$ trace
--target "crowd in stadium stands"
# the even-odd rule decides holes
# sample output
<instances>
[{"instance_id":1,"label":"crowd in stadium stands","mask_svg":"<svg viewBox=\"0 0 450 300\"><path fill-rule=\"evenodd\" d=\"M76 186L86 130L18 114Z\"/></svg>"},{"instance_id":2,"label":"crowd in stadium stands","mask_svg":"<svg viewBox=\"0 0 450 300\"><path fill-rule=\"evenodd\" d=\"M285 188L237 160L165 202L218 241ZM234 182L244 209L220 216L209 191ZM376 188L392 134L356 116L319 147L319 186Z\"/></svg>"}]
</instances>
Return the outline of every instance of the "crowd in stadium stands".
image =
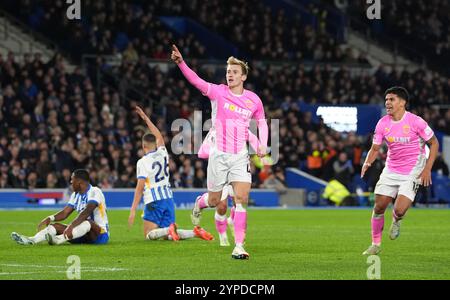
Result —
<instances>
[{"instance_id":1,"label":"crowd in stadium stands","mask_svg":"<svg viewBox=\"0 0 450 300\"><path fill-rule=\"evenodd\" d=\"M422 53L431 64L436 66L445 68L446 72L450 72L450 6L450 2L447 0L395 0L383 2L381 6L381 20L374 22L366 18L366 12L368 5L365 1L348 1L347 13L362 22L371 25L373 28L374 38L377 34L389 37L403 45L413 49ZM334 5L335 1L329 0L328 3Z\"/></svg>"},{"instance_id":2,"label":"crowd in stadium stands","mask_svg":"<svg viewBox=\"0 0 450 300\"><path fill-rule=\"evenodd\" d=\"M176 68L171 69L167 75L157 67L127 63L121 67L122 77L146 82L151 97L156 103L153 108L137 99L131 100L112 88L105 86L97 91L91 80L77 67L71 74L66 72L61 56L57 55L47 63L43 63L40 54L26 55L21 63L16 63L14 55L10 53L7 57L0 56L0 188L67 187L72 169L88 168L94 182L105 188L112 187L133 187L135 183L135 163L142 154L140 139L145 127L132 109L137 104L142 105L162 131L168 146L174 134L170 129L171 121L180 118L192 119L194 110L203 111L204 120L210 117L210 103L201 94L190 87ZM388 85L403 84L411 91L413 98L432 103L448 103L449 82L418 75L421 71L415 74L378 71L376 76L361 75L353 77L344 67L339 70L313 68L309 71L300 66L277 69L254 66L250 75L248 87L258 91L266 107L267 119L280 119L280 159L274 167L267 167L254 156L251 166L254 187L272 187L282 192L285 188L283 171L288 167L298 167L326 180L336 178L346 184L350 182L353 175L358 173L365 154L371 143L370 136L363 137L336 132L322 123L313 124L311 114L300 110L298 101L340 103L383 103L383 91ZM205 187L206 162L193 155L172 155L170 160L171 182L174 187ZM411 109L430 123L433 128L449 134L450 110L442 111L422 105ZM206 80L215 81L217 74L202 70L193 60L192 65ZM369 182L381 169L384 162L381 158L368 174ZM445 173L445 167L438 163L436 167Z\"/></svg>"},{"instance_id":3,"label":"crowd in stadium stands","mask_svg":"<svg viewBox=\"0 0 450 300\"><path fill-rule=\"evenodd\" d=\"M321 11L315 6L308 7L310 13L319 17L317 28L304 24L300 18L288 19L282 11L273 16L271 9L259 0L229 0L226 5L222 5L219 0L209 1L158 0L152 1L133 0L127 3L118 0L100 1L83 1L83 22L70 22L65 16L67 7L64 0L44 1L10 0L2 5L15 13L34 28L60 44L62 48L71 53L73 57L79 59L82 53L113 54L121 53L127 59L136 61L139 54L151 58L164 59L168 58L165 48L167 41L176 43L184 55L197 58L208 58L205 47L191 34L180 36L173 33L161 24L158 16L190 16L206 28L224 37L239 48L248 58L270 60L310 60L328 62L368 63L364 55L354 53L348 48L343 50L335 39L326 32L326 18L321 18Z\"/></svg>"},{"instance_id":4,"label":"crowd in stadium stands","mask_svg":"<svg viewBox=\"0 0 450 300\"><path fill-rule=\"evenodd\" d=\"M5 1L2 5L11 12L15 14L34 29L42 33L48 38L56 42L78 62L83 54L123 55L124 59L132 61L137 59L138 53L144 54L148 57L158 59L168 59L167 52L164 48L168 40L177 43L182 51L194 57L201 58L206 58L205 47L195 39L193 35L178 36L165 28L158 18L158 6L163 1L131 1L131 4L118 0L106 1L82 1L83 22L69 21L66 16L67 5L64 0L48 1L33 1L21 0L17 1Z\"/></svg>"},{"instance_id":5,"label":"crowd in stadium stands","mask_svg":"<svg viewBox=\"0 0 450 300\"><path fill-rule=\"evenodd\" d=\"M179 13L193 17L199 22L223 36L236 45L250 57L254 59L275 60L310 60L328 62L368 63L363 56L355 57L348 49L344 51L340 48L337 41L326 32L326 18L322 17L320 9L313 5L307 8L308 12L318 17L318 25L316 29L306 23L298 16L292 19L288 18L282 10L275 13L261 1L253 0L237 0L227 1L227 5L221 5L220 0L215 0L206 2L196 1L185 1L179 0L171 2L179 3Z\"/></svg>"},{"instance_id":6,"label":"crowd in stadium stands","mask_svg":"<svg viewBox=\"0 0 450 300\"><path fill-rule=\"evenodd\" d=\"M69 22L65 16L67 7L64 0L49 1L5 0L0 4L13 11L34 28L60 44L79 59L80 53L114 54L123 59L119 67L101 66L111 72L118 81L116 85L104 85L98 90L92 73L77 68L71 73L66 72L59 53L49 63L43 63L40 54L26 54L21 63L17 63L13 54L0 58L0 188L68 187L71 171L76 168L88 168L94 182L102 187L135 187L135 163L142 154L140 139L145 127L133 111L135 104L142 105L161 130L169 146L175 133L169 129L173 121L180 118L193 120L194 110L202 111L203 121L210 116L210 104L202 95L188 84L176 67L166 73L157 65L149 66L147 58L168 59L169 46L167 40L176 43L192 68L208 81L224 83L224 72L201 67L194 58L209 58L206 48L191 35L178 36L162 25L157 17L168 15L195 16L196 21L234 43L251 61L249 78L246 87L257 92L264 102L267 119L280 119L280 154L278 164L269 168L257 157L252 158L251 168L254 187L276 188L280 193L286 191L284 171L287 167L300 168L325 180L336 178L348 187L360 168L371 142L371 136L364 137L336 132L322 123L315 124L310 113L301 111L298 103L361 104L383 104L383 90L394 85L404 85L412 95L411 111L420 115L436 130L450 135L450 110L429 107L434 104L450 104L450 79L429 70L405 71L391 70L381 65L374 75L368 70L352 71L344 65L335 70L330 64L308 68L302 64L270 65L261 64L256 60L312 60L318 62L367 63L366 59L341 50L335 39L326 33L326 15L321 7L311 4L306 9L318 17L318 29L305 25L301 19L289 19L281 12L274 13L260 1L229 0L225 7L214 0L206 2L173 0L133 1L128 4L117 0L105 1L83 0L83 22ZM421 24L421 33L408 39L423 39L431 43L439 41L434 50L448 56L448 17L419 1L417 6L412 1L384 3L394 11L401 11L404 16L392 29L415 31L416 24ZM206 162L193 155L171 155L170 166L172 187L206 187ZM383 148L380 157L368 172L367 179L372 188L383 167L386 154ZM439 158L434 169L448 175L447 165ZM350 11L363 8L352 4ZM139 91L130 95L129 90Z\"/></svg>"}]
</instances>

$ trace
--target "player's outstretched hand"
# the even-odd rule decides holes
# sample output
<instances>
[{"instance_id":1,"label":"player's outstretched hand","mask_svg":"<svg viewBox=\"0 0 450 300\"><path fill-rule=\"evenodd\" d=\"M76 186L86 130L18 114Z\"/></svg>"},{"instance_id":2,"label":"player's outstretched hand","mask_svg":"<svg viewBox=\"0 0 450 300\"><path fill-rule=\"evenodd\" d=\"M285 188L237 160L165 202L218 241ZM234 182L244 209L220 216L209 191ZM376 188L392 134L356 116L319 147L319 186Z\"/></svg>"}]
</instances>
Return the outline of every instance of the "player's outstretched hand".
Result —
<instances>
[{"instance_id":1,"label":"player's outstretched hand","mask_svg":"<svg viewBox=\"0 0 450 300\"><path fill-rule=\"evenodd\" d=\"M183 59L183 58L180 52L176 46L174 45L172 45L171 59L177 64L178 64L182 63Z\"/></svg>"},{"instance_id":2,"label":"player's outstretched hand","mask_svg":"<svg viewBox=\"0 0 450 300\"><path fill-rule=\"evenodd\" d=\"M432 183L431 174L431 170L425 168L418 177L420 180L420 184L426 187L430 186Z\"/></svg>"},{"instance_id":3,"label":"player's outstretched hand","mask_svg":"<svg viewBox=\"0 0 450 300\"><path fill-rule=\"evenodd\" d=\"M51 221L49 217L47 217L41 221L38 225L38 229L37 227L38 232L45 228L46 227L51 223Z\"/></svg>"},{"instance_id":4,"label":"player's outstretched hand","mask_svg":"<svg viewBox=\"0 0 450 300\"><path fill-rule=\"evenodd\" d=\"M128 228L131 229L132 225L133 227L135 216L135 212L136 214L135 210L130 210L130 214L128 220Z\"/></svg>"}]
</instances>

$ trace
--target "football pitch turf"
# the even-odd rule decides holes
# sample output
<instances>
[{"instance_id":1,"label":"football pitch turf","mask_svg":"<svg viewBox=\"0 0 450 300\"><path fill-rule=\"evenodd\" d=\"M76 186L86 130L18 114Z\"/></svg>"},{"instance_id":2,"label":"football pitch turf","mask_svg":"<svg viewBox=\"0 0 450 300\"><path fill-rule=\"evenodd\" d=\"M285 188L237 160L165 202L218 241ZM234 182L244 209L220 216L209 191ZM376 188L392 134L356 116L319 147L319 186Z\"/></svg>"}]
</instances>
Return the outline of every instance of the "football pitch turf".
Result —
<instances>
[{"instance_id":1,"label":"football pitch turf","mask_svg":"<svg viewBox=\"0 0 450 300\"><path fill-rule=\"evenodd\" d=\"M250 280L295 279L367 279L367 270L370 265L366 257L360 254L370 245L370 209L265 210L249 209L246 249L250 254L250 259L245 261L231 259L232 247L220 247L214 225L212 209L203 213L202 225L216 236L216 240L208 242L198 239L186 240L175 243L171 241L147 241L143 239L141 220L137 218L134 227L129 231L127 226L128 210L112 210L108 212L111 234L110 244L104 246L88 245L72 245L50 246L45 243L32 246L18 245L9 238L12 230L27 235L33 235L40 220L54 211L0 211L0 279L67 279L66 270L71 264L66 263L69 255L78 255L81 263L81 279L141 279L196 280L211 279L215 280L234 279ZM400 238L394 241L389 240L388 233L391 222L391 211L387 212L381 255L381 279L450 279L450 209L411 209L402 225ZM192 229L188 210L177 210L177 221L179 228ZM233 238L229 232L230 243Z\"/></svg>"}]
</instances>

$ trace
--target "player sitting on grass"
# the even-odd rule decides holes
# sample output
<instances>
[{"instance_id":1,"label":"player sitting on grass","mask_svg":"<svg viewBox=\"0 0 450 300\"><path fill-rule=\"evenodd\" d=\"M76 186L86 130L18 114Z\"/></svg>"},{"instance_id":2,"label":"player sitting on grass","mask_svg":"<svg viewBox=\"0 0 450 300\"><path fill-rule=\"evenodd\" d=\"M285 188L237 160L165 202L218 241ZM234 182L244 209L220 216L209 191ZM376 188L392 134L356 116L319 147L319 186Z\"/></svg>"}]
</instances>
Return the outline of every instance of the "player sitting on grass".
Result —
<instances>
[{"instance_id":1,"label":"player sitting on grass","mask_svg":"<svg viewBox=\"0 0 450 300\"><path fill-rule=\"evenodd\" d=\"M193 230L184 230L178 229L175 220L175 207L169 180L169 156L167 150L164 145L164 141L163 137L158 129L145 114L140 107L136 107L136 111L139 115L146 123L151 133L145 134L142 138L142 146L145 154L137 163L137 185L135 191L134 198L128 221L129 227L133 225L137 208L143 195L145 206L143 218L144 222L144 235L147 240L155 240L160 238L169 239L176 241L183 239L198 237L205 240L213 240L213 235L196 225Z\"/></svg>"},{"instance_id":2,"label":"player sitting on grass","mask_svg":"<svg viewBox=\"0 0 450 300\"><path fill-rule=\"evenodd\" d=\"M11 238L19 244L26 245L33 245L47 240L50 245L58 245L66 242L75 243L102 244L106 244L109 239L109 233L108 220L106 212L106 207L105 198L101 190L97 187L92 186L89 182L89 174L87 170L79 169L73 172L71 178L71 184L74 192L73 192L67 205L59 212L44 219L38 226L39 233L32 237L27 237L14 232L11 234ZM73 222L67 226L63 224L54 222L62 221L68 218L75 209L79 213ZM40 229L45 226L41 231Z\"/></svg>"}]
</instances>

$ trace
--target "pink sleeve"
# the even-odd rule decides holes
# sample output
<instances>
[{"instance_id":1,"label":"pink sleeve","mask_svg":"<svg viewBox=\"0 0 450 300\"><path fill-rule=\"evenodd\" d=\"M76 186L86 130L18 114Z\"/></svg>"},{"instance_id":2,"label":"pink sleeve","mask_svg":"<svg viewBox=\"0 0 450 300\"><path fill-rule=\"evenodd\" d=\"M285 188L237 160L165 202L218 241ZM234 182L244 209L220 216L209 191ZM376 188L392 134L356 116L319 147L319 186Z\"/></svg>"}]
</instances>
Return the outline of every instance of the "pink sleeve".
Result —
<instances>
[{"instance_id":1,"label":"pink sleeve","mask_svg":"<svg viewBox=\"0 0 450 300\"><path fill-rule=\"evenodd\" d=\"M414 123L414 125L416 129L418 134L423 140L428 141L434 134L433 130L430 128L426 121L421 118L422 117L417 117Z\"/></svg>"},{"instance_id":2,"label":"pink sleeve","mask_svg":"<svg viewBox=\"0 0 450 300\"><path fill-rule=\"evenodd\" d=\"M185 77L188 81L200 91L203 95L207 95L209 91L210 85L211 84L207 82L199 77L195 72L190 69L184 61L182 63L178 64L178 66Z\"/></svg>"},{"instance_id":3,"label":"pink sleeve","mask_svg":"<svg viewBox=\"0 0 450 300\"><path fill-rule=\"evenodd\" d=\"M259 104L257 109L254 114L253 118L257 121L257 125L259 134L259 140L261 145L265 147L267 147L268 137L268 132L269 132L267 123L265 117L264 108L261 101L260 100L260 104Z\"/></svg>"},{"instance_id":4,"label":"pink sleeve","mask_svg":"<svg viewBox=\"0 0 450 300\"><path fill-rule=\"evenodd\" d=\"M375 132L373 138L373 144L380 145L382 144L383 138L384 137L383 134L382 121L380 120L377 124L375 130Z\"/></svg>"},{"instance_id":5,"label":"pink sleeve","mask_svg":"<svg viewBox=\"0 0 450 300\"><path fill-rule=\"evenodd\" d=\"M248 131L249 137L249 142L252 148L253 148L256 152L260 144L258 139L256 135L254 135L250 130Z\"/></svg>"}]
</instances>

